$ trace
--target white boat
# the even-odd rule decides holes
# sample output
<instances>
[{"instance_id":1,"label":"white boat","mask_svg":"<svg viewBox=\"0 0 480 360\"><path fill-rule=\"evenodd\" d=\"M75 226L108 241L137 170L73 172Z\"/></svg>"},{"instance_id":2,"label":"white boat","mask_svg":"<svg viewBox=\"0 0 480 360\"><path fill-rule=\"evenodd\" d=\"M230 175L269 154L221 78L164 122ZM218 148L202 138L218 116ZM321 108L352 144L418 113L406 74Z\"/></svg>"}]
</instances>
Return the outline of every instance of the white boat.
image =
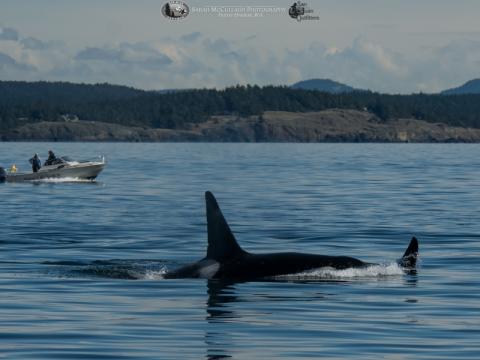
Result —
<instances>
[{"instance_id":1,"label":"white boat","mask_svg":"<svg viewBox=\"0 0 480 360\"><path fill-rule=\"evenodd\" d=\"M14 182L33 181L47 179L70 178L84 180L94 180L103 169L106 164L104 157L97 160L91 160L77 161L73 160L68 157L61 157L56 160L54 164L50 165L44 166L36 172L13 172L0 168L0 182L4 181L9 182Z\"/></svg>"}]
</instances>

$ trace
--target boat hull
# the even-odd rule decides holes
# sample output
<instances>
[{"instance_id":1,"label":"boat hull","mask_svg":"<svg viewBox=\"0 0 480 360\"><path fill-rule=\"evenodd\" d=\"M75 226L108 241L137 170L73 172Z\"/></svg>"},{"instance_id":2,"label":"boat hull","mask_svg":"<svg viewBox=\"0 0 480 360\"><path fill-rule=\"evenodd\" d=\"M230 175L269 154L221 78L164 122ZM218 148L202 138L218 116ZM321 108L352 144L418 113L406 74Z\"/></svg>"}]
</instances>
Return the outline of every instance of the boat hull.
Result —
<instances>
[{"instance_id":1,"label":"boat hull","mask_svg":"<svg viewBox=\"0 0 480 360\"><path fill-rule=\"evenodd\" d=\"M82 163L74 165L64 164L45 167L34 173L24 173L6 174L6 182L13 182L32 181L46 179L71 178L86 180L94 180L103 169L106 163Z\"/></svg>"}]
</instances>

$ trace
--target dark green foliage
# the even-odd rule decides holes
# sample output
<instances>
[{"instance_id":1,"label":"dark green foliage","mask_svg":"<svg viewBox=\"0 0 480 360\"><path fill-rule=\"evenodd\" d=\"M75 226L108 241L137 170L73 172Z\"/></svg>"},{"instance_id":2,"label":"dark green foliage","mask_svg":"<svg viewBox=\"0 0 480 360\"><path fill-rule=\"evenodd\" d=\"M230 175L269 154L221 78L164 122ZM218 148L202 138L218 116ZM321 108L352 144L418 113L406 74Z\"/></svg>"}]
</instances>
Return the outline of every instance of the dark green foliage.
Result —
<instances>
[{"instance_id":1,"label":"dark green foliage","mask_svg":"<svg viewBox=\"0 0 480 360\"><path fill-rule=\"evenodd\" d=\"M4 104L9 102L22 103L29 103L33 101L58 102L69 104L74 103L96 102L100 99L105 100L116 100L130 98L144 94L147 92L124 86L105 84L97 84L93 85L83 84L76 84L65 82L33 82L11 81L0 81L0 104Z\"/></svg>"},{"instance_id":2,"label":"dark green foliage","mask_svg":"<svg viewBox=\"0 0 480 360\"><path fill-rule=\"evenodd\" d=\"M418 94L408 95L388 95L363 91L337 94L307 90L298 90L283 86L235 86L223 90L205 89L174 91L163 93L141 91L126 87L103 84L95 85L39 82L35 83L13 82L0 82L0 130L12 129L26 123L44 121L63 121L62 116L67 114L74 115L83 120L111 122L124 125L159 128L185 128L190 123L198 123L206 121L211 115L232 115L243 116L260 115L267 110L298 112L317 111L333 108L367 110L375 114L383 121L398 118L414 118L432 122L441 122L450 125L480 128L480 95L463 95L451 96Z\"/></svg>"}]
</instances>

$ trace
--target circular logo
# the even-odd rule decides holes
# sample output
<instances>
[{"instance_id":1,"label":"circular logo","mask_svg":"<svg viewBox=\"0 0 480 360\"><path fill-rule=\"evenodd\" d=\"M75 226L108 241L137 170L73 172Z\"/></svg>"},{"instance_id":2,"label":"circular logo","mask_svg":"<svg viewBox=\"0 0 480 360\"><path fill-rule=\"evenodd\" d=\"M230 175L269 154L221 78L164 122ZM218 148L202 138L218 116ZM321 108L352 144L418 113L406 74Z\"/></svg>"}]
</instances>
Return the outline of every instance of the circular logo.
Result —
<instances>
[{"instance_id":1,"label":"circular logo","mask_svg":"<svg viewBox=\"0 0 480 360\"><path fill-rule=\"evenodd\" d=\"M289 8L289 13L290 17L295 19L299 19L299 17L304 15L305 13L305 4L299 1L295 3Z\"/></svg>"},{"instance_id":2,"label":"circular logo","mask_svg":"<svg viewBox=\"0 0 480 360\"><path fill-rule=\"evenodd\" d=\"M189 12L189 8L187 4L181 1L169 1L163 5L162 10L161 10L163 15L167 18L173 20L177 20L182 19L188 16Z\"/></svg>"}]
</instances>

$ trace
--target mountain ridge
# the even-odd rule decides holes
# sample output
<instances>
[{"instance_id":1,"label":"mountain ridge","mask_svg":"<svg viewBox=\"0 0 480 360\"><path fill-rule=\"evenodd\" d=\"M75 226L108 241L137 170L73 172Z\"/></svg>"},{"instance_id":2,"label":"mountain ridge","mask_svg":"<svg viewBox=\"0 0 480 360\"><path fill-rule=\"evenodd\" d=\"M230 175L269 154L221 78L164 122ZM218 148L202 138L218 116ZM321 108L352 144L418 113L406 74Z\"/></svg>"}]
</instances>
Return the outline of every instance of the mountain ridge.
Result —
<instances>
[{"instance_id":1,"label":"mountain ridge","mask_svg":"<svg viewBox=\"0 0 480 360\"><path fill-rule=\"evenodd\" d=\"M333 94L349 93L356 91L366 91L364 90L356 89L348 85L329 79L324 79L314 78L300 81L295 83L290 86L293 89L313 90L327 92Z\"/></svg>"},{"instance_id":2,"label":"mountain ridge","mask_svg":"<svg viewBox=\"0 0 480 360\"><path fill-rule=\"evenodd\" d=\"M458 87L447 89L441 92L442 95L452 95L473 94L480 94L480 78L476 78L478 79L473 79L468 81L462 85Z\"/></svg>"}]
</instances>

